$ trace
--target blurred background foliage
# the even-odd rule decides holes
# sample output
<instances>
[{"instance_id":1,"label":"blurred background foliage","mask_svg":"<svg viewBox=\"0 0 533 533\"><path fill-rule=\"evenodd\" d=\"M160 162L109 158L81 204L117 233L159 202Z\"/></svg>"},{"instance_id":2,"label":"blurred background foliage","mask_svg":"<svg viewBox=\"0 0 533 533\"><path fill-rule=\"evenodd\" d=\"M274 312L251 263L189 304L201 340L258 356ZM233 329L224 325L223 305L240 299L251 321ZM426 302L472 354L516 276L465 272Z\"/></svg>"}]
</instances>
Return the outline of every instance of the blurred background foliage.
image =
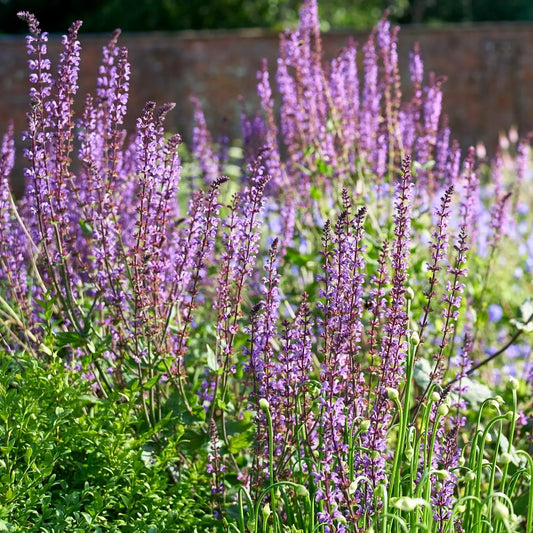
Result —
<instances>
[{"instance_id":1,"label":"blurred background foliage","mask_svg":"<svg viewBox=\"0 0 533 533\"><path fill-rule=\"evenodd\" d=\"M239 28L252 27L270 28L277 31L296 23L301 0L62 0L0 0L0 32L7 33L26 32L26 25L18 21L16 13L21 10L34 12L45 29L52 32L64 32L73 20L79 19L84 20L84 32L108 32L118 27L126 31L160 31ZM373 27L385 9L389 9L391 20L404 24L415 23L437 24L461 22L533 20L533 0L319 0L320 17L323 22L323 30L336 29L362 29Z\"/></svg>"}]
</instances>

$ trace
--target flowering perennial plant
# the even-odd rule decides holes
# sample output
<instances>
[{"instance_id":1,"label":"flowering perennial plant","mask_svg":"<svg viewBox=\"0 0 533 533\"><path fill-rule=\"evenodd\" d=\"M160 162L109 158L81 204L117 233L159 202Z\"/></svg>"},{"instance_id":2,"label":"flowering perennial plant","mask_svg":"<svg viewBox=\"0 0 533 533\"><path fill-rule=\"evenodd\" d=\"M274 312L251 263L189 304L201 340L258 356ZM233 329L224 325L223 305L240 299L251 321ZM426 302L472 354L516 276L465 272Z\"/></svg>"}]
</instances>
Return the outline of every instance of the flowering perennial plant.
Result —
<instances>
[{"instance_id":1,"label":"flowering perennial plant","mask_svg":"<svg viewBox=\"0 0 533 533\"><path fill-rule=\"evenodd\" d=\"M192 175L182 182L181 136L165 132L164 121L174 104L146 103L132 135L125 131L130 72L127 50L118 45L119 31L104 48L95 93L87 96L81 117L74 114L80 56L77 21L64 38L56 75L47 54L48 37L32 14L20 13L29 26L30 111L25 139L26 191L17 202L8 190L15 157L13 127L3 136L0 157L0 341L6 354L28 353L37 360L60 360L74 378L82 374L100 399L128 389L135 396L138 415L164 460L171 480L202 460L213 498L210 510L223 531L332 532L394 531L469 532L533 530L533 506L531 441L533 368L530 337L533 306L522 298L532 287L530 136L511 147L502 145L491 163L478 161L474 147L462 153L442 112L444 79L430 73L426 84L419 46L410 54L410 97L404 99L398 60L398 30L384 17L362 47L351 41L328 63L323 58L316 0L305 0L297 29L283 33L274 78L263 61L257 75L261 112L249 114L243 101L240 177L234 181L223 174L228 160L228 142L215 143L196 99ZM168 460L163 429L167 425L192 445ZM526 379L501 383L501 365Z\"/></svg>"}]
</instances>

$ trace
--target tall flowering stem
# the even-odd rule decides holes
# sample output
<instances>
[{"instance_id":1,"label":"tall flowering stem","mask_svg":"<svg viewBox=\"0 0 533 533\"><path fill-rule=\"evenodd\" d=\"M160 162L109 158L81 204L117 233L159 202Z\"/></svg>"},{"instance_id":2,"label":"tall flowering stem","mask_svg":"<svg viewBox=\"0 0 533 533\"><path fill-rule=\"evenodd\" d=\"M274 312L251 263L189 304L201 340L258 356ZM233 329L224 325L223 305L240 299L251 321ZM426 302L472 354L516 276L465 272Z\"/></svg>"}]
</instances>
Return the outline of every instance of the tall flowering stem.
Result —
<instances>
[{"instance_id":1,"label":"tall flowering stem","mask_svg":"<svg viewBox=\"0 0 533 533\"><path fill-rule=\"evenodd\" d=\"M76 36L81 22L74 23L64 41L65 48L60 58L59 78L54 82L51 72L51 64L47 56L48 35L41 31L37 19L29 12L21 12L18 16L28 23L30 34L27 39L31 84L30 95L32 109L28 116L29 130L24 134L31 146L24 151L31 165L25 171L25 176L28 181L28 197L31 201L30 214L32 221L33 240L43 248L47 273L71 325L79 332L83 330L71 281L69 245L66 241L70 232L69 215L67 208L70 154L73 141L72 104L77 85L80 46Z\"/></svg>"},{"instance_id":2,"label":"tall flowering stem","mask_svg":"<svg viewBox=\"0 0 533 533\"><path fill-rule=\"evenodd\" d=\"M456 502L457 474L461 452L458 442L458 432L459 426L454 423L451 416L447 415L449 399L449 389L445 389L440 396L439 400L432 405L429 421L432 425L427 435L427 442L431 443L433 449L426 453L431 456L431 467L434 471L438 471L441 475L431 474L431 500L433 512L433 517L437 525L437 532L441 533L447 530L448 521L452 514L453 507ZM446 428L451 425L451 429Z\"/></svg>"},{"instance_id":3,"label":"tall flowering stem","mask_svg":"<svg viewBox=\"0 0 533 533\"><path fill-rule=\"evenodd\" d=\"M325 266L324 289L320 292L325 300L318 305L323 313L322 323L323 333L323 357L320 374L321 392L320 396L321 456L320 468L313 473L319 488L318 499L324 502L324 511L319 514L319 519L331 530L342 516L355 520L355 508L350 504L348 466L348 450L345 440L346 432L354 431L350 423L361 414L364 397L364 384L360 378L360 365L358 359L361 346L363 301L362 294L365 268L363 239L366 208L360 208L353 216L351 202L346 189L342 193L343 209L331 235L329 224L325 227L323 241ZM329 248L330 241L333 246Z\"/></svg>"},{"instance_id":4,"label":"tall flowering stem","mask_svg":"<svg viewBox=\"0 0 533 533\"><path fill-rule=\"evenodd\" d=\"M225 230L223 238L224 250L222 254L217 285L217 300L214 306L217 311L217 352L218 363L222 369L222 374L216 376L216 390L224 398L227 391L228 380L234 366L234 339L240 328L239 321L246 282L253 270L259 245L261 216L263 209L265 187L270 179L263 164L266 150L262 150L249 168L250 183L241 193L234 195L232 203L229 207L230 213L225 222ZM216 402L212 404L213 411Z\"/></svg>"},{"instance_id":5,"label":"tall flowering stem","mask_svg":"<svg viewBox=\"0 0 533 533\"><path fill-rule=\"evenodd\" d=\"M0 330L0 342L10 353L14 346L21 346L29 352L33 352L31 344L37 342L37 333L32 322L32 313L27 296L28 275L25 264L27 255L33 255L35 246L30 247L30 239L21 223L10 188L10 175L15 159L15 151L13 125L11 123L2 140L0 151L0 282L7 288L0 293L0 318L2 326ZM30 345L26 344L26 339L30 340Z\"/></svg>"},{"instance_id":6,"label":"tall flowering stem","mask_svg":"<svg viewBox=\"0 0 533 533\"><path fill-rule=\"evenodd\" d=\"M208 129L204 113L199 100L195 98L191 98L194 108L194 123L192 141L192 150L200 167L201 178L208 184L212 184L219 175L219 165L216 158L211 135Z\"/></svg>"},{"instance_id":7,"label":"tall flowering stem","mask_svg":"<svg viewBox=\"0 0 533 533\"><path fill-rule=\"evenodd\" d=\"M513 212L516 212L517 203L524 183L527 177L527 172L530 156L531 149L530 144L533 137L533 133L530 133L529 135L519 141L517 148L516 167L516 179L513 186L514 190Z\"/></svg>"},{"instance_id":8,"label":"tall flowering stem","mask_svg":"<svg viewBox=\"0 0 533 533\"><path fill-rule=\"evenodd\" d=\"M250 345L243 350L248 357L247 369L251 375L252 387L250 399L257 411L256 420L256 440L255 447L257 451L252 469L253 474L252 485L257 488L268 472L268 460L270 453L268 439L268 425L265 412L258 407L260 399L266 400L272 407L272 422L276 435L282 438L285 427L280 419L280 395L276 388L275 365L275 356L272 342L277 336L278 331L277 324L279 316L280 294L279 296L278 251L279 240L275 239L271 246L265 264L265 275L261 286L262 300L252 309L249 329L250 335Z\"/></svg>"},{"instance_id":9,"label":"tall flowering stem","mask_svg":"<svg viewBox=\"0 0 533 533\"><path fill-rule=\"evenodd\" d=\"M419 323L419 335L422 343L423 341L423 335L429 323L432 310L431 303L434 296L438 279L437 274L442 268L441 264L446 255L448 246L449 235L448 228L448 223L451 211L450 211L452 196L454 189L451 185L446 191L441 199L440 207L435 211L436 220L432 234L432 238L430 246L432 253L431 261L427 263L427 268L430 276L428 289L424 293L426 300L423 306L423 315Z\"/></svg>"},{"instance_id":10,"label":"tall flowering stem","mask_svg":"<svg viewBox=\"0 0 533 533\"><path fill-rule=\"evenodd\" d=\"M479 211L479 182L475 167L475 152L473 147L470 147L466 158L464 162L463 172L461 176L462 190L462 194L459 213L462 225L473 241L477 232L475 225Z\"/></svg>"},{"instance_id":11,"label":"tall flowering stem","mask_svg":"<svg viewBox=\"0 0 533 533\"><path fill-rule=\"evenodd\" d=\"M442 311L443 324L441 328L441 337L437 352L433 354L434 362L434 367L430 375L430 380L423 394L418 400L420 402L424 397L433 383L441 383L445 370L444 365L445 349L448 345L450 336L453 334L461 306L462 299L462 295L465 285L462 281L468 272L466 265L469 246L469 240L465 226L461 226L458 238L454 246L456 253L455 261L453 265L449 265L447 271L452 279L447 281L445 292L440 300L444 304Z\"/></svg>"},{"instance_id":12,"label":"tall flowering stem","mask_svg":"<svg viewBox=\"0 0 533 533\"><path fill-rule=\"evenodd\" d=\"M362 459L364 469L370 481L370 485L367 489L366 504L372 509L373 493L378 483L385 479L385 458L383 454L386 449L386 435L392 419L391 404L387 393L388 389L398 390L404 377L404 363L407 347L407 324L406 299L405 295L408 276L408 265L410 246L412 187L410 167L411 161L407 156L402 162L402 174L396 185L394 222L395 222L395 238L392 245L392 286L389 305L386 310L379 356L381 361L377 382L374 391L375 402L369 410L370 429L363 435L363 445L370 450Z\"/></svg>"},{"instance_id":13,"label":"tall flowering stem","mask_svg":"<svg viewBox=\"0 0 533 533\"><path fill-rule=\"evenodd\" d=\"M371 286L369 298L369 304L371 317L367 328L368 344L368 353L370 357L369 364L366 368L367 376L367 412L371 402L371 398L374 388L374 380L379 372L379 366L377 363L377 359L381 337L380 332L382 328L386 313L389 301L387 297L387 291L390 280L388 269L390 246L389 242L385 240L380 251L378 259L378 267L376 273L372 275L370 282Z\"/></svg>"},{"instance_id":14,"label":"tall flowering stem","mask_svg":"<svg viewBox=\"0 0 533 533\"><path fill-rule=\"evenodd\" d=\"M187 219L188 223L184 232L180 232L177 247L171 259L176 262L170 276L171 284L167 301L167 313L165 326L162 332L161 344L165 343L165 339L169 334L169 327L175 311L181 315L181 327L178 333L173 336L172 343L176 361L171 373L177 375L180 383L185 373L185 359L187 343L191 330L191 326L201 286L207 274L206 268L214 250L216 233L220 222L220 206L218 199L220 187L230 179L226 177L219 177L212 183L206 195L200 194L195 196L191 203Z\"/></svg>"}]
</instances>

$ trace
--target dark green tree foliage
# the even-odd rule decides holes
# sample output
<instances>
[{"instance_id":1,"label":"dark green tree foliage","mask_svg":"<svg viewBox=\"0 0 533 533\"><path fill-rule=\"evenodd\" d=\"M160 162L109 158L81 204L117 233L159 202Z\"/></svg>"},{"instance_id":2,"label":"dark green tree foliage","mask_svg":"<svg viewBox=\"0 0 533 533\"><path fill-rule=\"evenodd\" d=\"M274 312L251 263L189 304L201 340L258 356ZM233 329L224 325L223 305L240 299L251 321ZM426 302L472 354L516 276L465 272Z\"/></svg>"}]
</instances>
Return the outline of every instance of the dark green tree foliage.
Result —
<instances>
[{"instance_id":1,"label":"dark green tree foliage","mask_svg":"<svg viewBox=\"0 0 533 533\"><path fill-rule=\"evenodd\" d=\"M17 11L24 10L34 13L46 28L51 32L62 32L75 19L84 20L84 31L107 32L119 27L125 31L160 31L249 27L273 27L288 21L296 22L300 2L296 0L116 0L92 0L88 1L60 0L0 0L0 32L25 32L25 26L16 17ZM373 0L374 4L381 0Z\"/></svg>"},{"instance_id":2,"label":"dark green tree foliage","mask_svg":"<svg viewBox=\"0 0 533 533\"><path fill-rule=\"evenodd\" d=\"M409 0L409 6L399 20L403 23L456 22L508 21L533 20L533 2L529 0L450 0L444 2L437 0Z\"/></svg>"},{"instance_id":3,"label":"dark green tree foliage","mask_svg":"<svg viewBox=\"0 0 533 533\"><path fill-rule=\"evenodd\" d=\"M84 32L109 32L119 27L125 31L167 31L196 29L226 29L250 27L261 27L279 30L297 22L300 0L89 0L0 0L0 32L9 33L25 32L25 27L15 15L19 10L34 12L43 25L51 32L62 32L75 19L84 20ZM449 0L444 2L430 0L319 0L319 9L322 21L328 21L322 29L339 28L364 29L374 25L385 9L389 9L391 19L404 23L451 22L521 20L533 20L533 2L529 0Z\"/></svg>"}]
</instances>

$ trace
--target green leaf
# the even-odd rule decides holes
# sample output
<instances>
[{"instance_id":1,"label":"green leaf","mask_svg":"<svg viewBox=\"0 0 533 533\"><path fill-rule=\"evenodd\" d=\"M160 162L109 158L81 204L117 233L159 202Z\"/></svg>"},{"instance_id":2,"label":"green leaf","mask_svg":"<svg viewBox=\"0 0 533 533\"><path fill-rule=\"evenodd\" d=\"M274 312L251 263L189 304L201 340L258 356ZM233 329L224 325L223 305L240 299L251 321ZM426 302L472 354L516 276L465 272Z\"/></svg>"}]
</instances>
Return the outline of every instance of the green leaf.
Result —
<instances>
[{"instance_id":1,"label":"green leaf","mask_svg":"<svg viewBox=\"0 0 533 533\"><path fill-rule=\"evenodd\" d=\"M30 463L33 451L31 447L29 446L28 446L25 451L24 456L25 462L28 466Z\"/></svg>"},{"instance_id":2,"label":"green leaf","mask_svg":"<svg viewBox=\"0 0 533 533\"><path fill-rule=\"evenodd\" d=\"M416 171L423 169L429 170L434 167L435 163L435 161L433 160L429 160L423 164L418 161L414 160L416 161L413 161L413 169Z\"/></svg>"},{"instance_id":3,"label":"green leaf","mask_svg":"<svg viewBox=\"0 0 533 533\"><path fill-rule=\"evenodd\" d=\"M533 314L533 298L528 298L520 307L520 312L521 316L520 319L511 319L510 322L514 325L520 330L526 332L533 332L533 320L529 320Z\"/></svg>"},{"instance_id":4,"label":"green leaf","mask_svg":"<svg viewBox=\"0 0 533 533\"><path fill-rule=\"evenodd\" d=\"M161 377L159 374L157 374L151 378L146 382L144 384L144 389L147 390L148 390L154 387L159 381Z\"/></svg>"},{"instance_id":5,"label":"green leaf","mask_svg":"<svg viewBox=\"0 0 533 533\"><path fill-rule=\"evenodd\" d=\"M93 229L90 223L86 221L80 219L79 224L81 229L84 234L88 236L92 236L93 232Z\"/></svg>"},{"instance_id":6,"label":"green leaf","mask_svg":"<svg viewBox=\"0 0 533 533\"><path fill-rule=\"evenodd\" d=\"M429 385L430 381L430 376L432 369L430 363L424 359L420 359L415 362L413 370L413 377L415 381L420 388L425 389Z\"/></svg>"},{"instance_id":7,"label":"green leaf","mask_svg":"<svg viewBox=\"0 0 533 533\"><path fill-rule=\"evenodd\" d=\"M57 332L54 334L58 347L70 346L74 348L81 347L85 346L86 342L86 338L76 332Z\"/></svg>"},{"instance_id":8,"label":"green leaf","mask_svg":"<svg viewBox=\"0 0 533 533\"><path fill-rule=\"evenodd\" d=\"M146 467L151 467L153 463L152 458L153 460L153 449L150 445L146 444L143 446L143 450L141 453L141 458L144 463Z\"/></svg>"},{"instance_id":9,"label":"green leaf","mask_svg":"<svg viewBox=\"0 0 533 533\"><path fill-rule=\"evenodd\" d=\"M461 379L461 386L466 387L466 391L463 393L463 397L469 402L474 409L478 407L482 403L486 400L496 395L490 388L483 384L475 381L467 377Z\"/></svg>"},{"instance_id":10,"label":"green leaf","mask_svg":"<svg viewBox=\"0 0 533 533\"><path fill-rule=\"evenodd\" d=\"M87 343L87 347L90 353L95 354L96 354L96 348L94 344L90 339Z\"/></svg>"},{"instance_id":11,"label":"green leaf","mask_svg":"<svg viewBox=\"0 0 533 533\"><path fill-rule=\"evenodd\" d=\"M9 532L14 531L14 526L5 521L0 519L0 533Z\"/></svg>"},{"instance_id":12,"label":"green leaf","mask_svg":"<svg viewBox=\"0 0 533 533\"><path fill-rule=\"evenodd\" d=\"M310 189L310 195L313 200L321 201L319 200L321 200L323 196L323 192L322 191L319 187L313 186L311 186Z\"/></svg>"},{"instance_id":13,"label":"green leaf","mask_svg":"<svg viewBox=\"0 0 533 533\"><path fill-rule=\"evenodd\" d=\"M207 357L207 366L211 371L215 372L219 369L219 365L217 360L216 355L209 344L206 345Z\"/></svg>"},{"instance_id":14,"label":"green leaf","mask_svg":"<svg viewBox=\"0 0 533 533\"><path fill-rule=\"evenodd\" d=\"M333 167L320 158L317 162L317 171L322 174L328 177L332 177L334 172L334 171Z\"/></svg>"},{"instance_id":15,"label":"green leaf","mask_svg":"<svg viewBox=\"0 0 533 533\"><path fill-rule=\"evenodd\" d=\"M314 255L308 254L304 254L300 253L298 249L292 248L288 248L286 252L286 260L289 264L294 265L300 267L311 267L317 261Z\"/></svg>"},{"instance_id":16,"label":"green leaf","mask_svg":"<svg viewBox=\"0 0 533 533\"><path fill-rule=\"evenodd\" d=\"M246 431L248 432L243 432L234 436L230 438L229 445L229 449L231 453L237 453L244 449L249 448L252 444L254 439L254 435L253 431Z\"/></svg>"},{"instance_id":17,"label":"green leaf","mask_svg":"<svg viewBox=\"0 0 533 533\"><path fill-rule=\"evenodd\" d=\"M53 352L49 347L44 344L41 344L39 348L41 351L50 357L54 356L53 355Z\"/></svg>"},{"instance_id":18,"label":"green leaf","mask_svg":"<svg viewBox=\"0 0 533 533\"><path fill-rule=\"evenodd\" d=\"M310 169L304 166L299 163L297 163L296 166L298 169L300 171L306 175L310 176L312 173Z\"/></svg>"},{"instance_id":19,"label":"green leaf","mask_svg":"<svg viewBox=\"0 0 533 533\"><path fill-rule=\"evenodd\" d=\"M93 522L93 518L92 517L89 513L85 512L81 512L81 514L89 526Z\"/></svg>"}]
</instances>

